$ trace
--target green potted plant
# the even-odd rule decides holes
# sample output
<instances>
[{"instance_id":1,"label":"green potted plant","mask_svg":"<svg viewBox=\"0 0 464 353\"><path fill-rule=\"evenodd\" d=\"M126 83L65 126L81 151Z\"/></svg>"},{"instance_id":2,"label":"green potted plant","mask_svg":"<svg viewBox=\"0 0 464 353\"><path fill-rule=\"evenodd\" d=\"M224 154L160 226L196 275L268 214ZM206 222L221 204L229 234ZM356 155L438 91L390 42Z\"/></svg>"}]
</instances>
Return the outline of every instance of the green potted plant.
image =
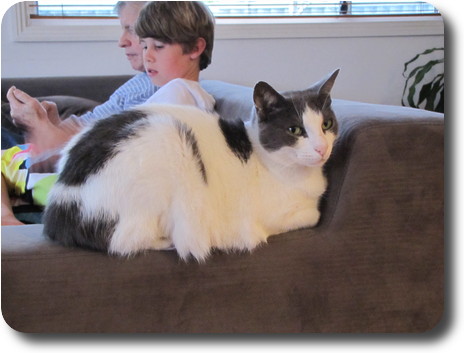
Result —
<instances>
[{"instance_id":1,"label":"green potted plant","mask_svg":"<svg viewBox=\"0 0 464 353\"><path fill-rule=\"evenodd\" d=\"M444 113L444 48L430 48L419 54L404 64L403 75L406 79L403 91L402 100L402 105ZM441 51L442 53L438 59L436 54L440 54Z\"/></svg>"}]
</instances>

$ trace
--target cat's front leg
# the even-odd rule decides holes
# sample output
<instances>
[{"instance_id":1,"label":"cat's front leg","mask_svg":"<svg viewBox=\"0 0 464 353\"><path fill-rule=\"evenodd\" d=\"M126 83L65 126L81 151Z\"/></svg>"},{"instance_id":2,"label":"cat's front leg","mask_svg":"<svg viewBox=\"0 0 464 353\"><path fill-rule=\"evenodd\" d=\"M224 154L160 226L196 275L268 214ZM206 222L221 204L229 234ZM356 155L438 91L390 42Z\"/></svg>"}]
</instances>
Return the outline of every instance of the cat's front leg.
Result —
<instances>
[{"instance_id":1,"label":"cat's front leg","mask_svg":"<svg viewBox=\"0 0 464 353\"><path fill-rule=\"evenodd\" d=\"M282 231L286 231L315 226L318 222L320 217L320 213L317 206L301 209L287 214L286 218L287 220L285 229Z\"/></svg>"},{"instance_id":2,"label":"cat's front leg","mask_svg":"<svg viewBox=\"0 0 464 353\"><path fill-rule=\"evenodd\" d=\"M200 215L195 211L195 207L191 208L186 205L182 205L181 207L178 207L177 212L173 212L172 219L171 235L173 243L179 255L183 260L187 260L191 255L199 262L204 261L210 253L211 249L211 237L208 231L209 227L207 226L208 222Z\"/></svg>"},{"instance_id":3,"label":"cat's front leg","mask_svg":"<svg viewBox=\"0 0 464 353\"><path fill-rule=\"evenodd\" d=\"M169 237L159 235L154 233L152 242L150 246L150 249L157 250L162 250L171 249L175 246L174 245L172 241Z\"/></svg>"},{"instance_id":4,"label":"cat's front leg","mask_svg":"<svg viewBox=\"0 0 464 353\"><path fill-rule=\"evenodd\" d=\"M259 224L251 219L250 222L247 226L242 225L241 239L244 249L248 250L252 250L260 244L262 243L266 243L270 233L266 231L262 224Z\"/></svg>"},{"instance_id":5,"label":"cat's front leg","mask_svg":"<svg viewBox=\"0 0 464 353\"><path fill-rule=\"evenodd\" d=\"M112 253L123 255L129 255L146 250L160 250L167 249L172 247L172 240L164 233L164 229L160 228L159 221L156 221L156 217L139 217L133 216L123 218L123 221L120 221L113 234L110 244L109 251Z\"/></svg>"}]
</instances>

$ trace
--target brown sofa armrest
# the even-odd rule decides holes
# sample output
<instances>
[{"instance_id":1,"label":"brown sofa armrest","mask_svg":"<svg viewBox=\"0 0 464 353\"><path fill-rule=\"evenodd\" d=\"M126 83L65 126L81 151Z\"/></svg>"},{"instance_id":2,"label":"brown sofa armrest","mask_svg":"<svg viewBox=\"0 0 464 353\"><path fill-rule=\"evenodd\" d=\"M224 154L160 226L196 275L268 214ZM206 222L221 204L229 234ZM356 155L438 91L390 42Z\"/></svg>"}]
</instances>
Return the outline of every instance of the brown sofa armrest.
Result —
<instances>
[{"instance_id":1,"label":"brown sofa armrest","mask_svg":"<svg viewBox=\"0 0 464 353\"><path fill-rule=\"evenodd\" d=\"M433 329L440 322L444 306L444 165L444 127L442 115L411 109L338 101L334 106L340 122L340 136L327 171L330 185L322 203L323 217L318 227L299 230L271 237L268 242L251 253L214 253L205 264L181 262L174 251L152 251L126 260L83 249L64 248L44 237L41 226L2 227L2 313L7 323L17 330L25 332L112 332L207 333L366 332L423 332Z\"/></svg>"}]
</instances>

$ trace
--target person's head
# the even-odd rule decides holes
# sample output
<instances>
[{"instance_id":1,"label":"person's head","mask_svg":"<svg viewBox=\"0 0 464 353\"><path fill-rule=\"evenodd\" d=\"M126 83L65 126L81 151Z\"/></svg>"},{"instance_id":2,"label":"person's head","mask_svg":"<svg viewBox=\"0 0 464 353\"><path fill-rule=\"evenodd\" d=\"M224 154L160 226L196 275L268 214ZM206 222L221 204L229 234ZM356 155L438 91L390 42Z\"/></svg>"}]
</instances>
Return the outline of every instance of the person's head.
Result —
<instances>
[{"instance_id":1,"label":"person's head","mask_svg":"<svg viewBox=\"0 0 464 353\"><path fill-rule=\"evenodd\" d=\"M151 1L143 8L135 25L135 30L144 47L144 61L146 70L155 85L162 85L175 78L184 78L198 80L199 71L204 69L211 63L214 38L214 17L206 6L200 2L194 1Z\"/></svg>"},{"instance_id":2,"label":"person's head","mask_svg":"<svg viewBox=\"0 0 464 353\"><path fill-rule=\"evenodd\" d=\"M125 50L125 54L134 70L140 71L144 71L143 56L143 48L137 35L134 28L136 21L141 10L148 1L119 1L117 4L115 9L119 17L122 29L122 33L119 39L118 45Z\"/></svg>"}]
</instances>

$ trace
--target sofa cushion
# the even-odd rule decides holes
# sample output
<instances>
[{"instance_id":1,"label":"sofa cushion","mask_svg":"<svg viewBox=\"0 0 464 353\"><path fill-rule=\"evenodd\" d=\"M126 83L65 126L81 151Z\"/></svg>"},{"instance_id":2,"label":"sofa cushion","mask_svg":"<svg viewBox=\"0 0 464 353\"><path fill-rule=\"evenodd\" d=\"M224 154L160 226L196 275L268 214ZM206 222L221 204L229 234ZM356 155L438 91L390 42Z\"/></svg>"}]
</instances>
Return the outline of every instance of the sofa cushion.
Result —
<instances>
[{"instance_id":1,"label":"sofa cushion","mask_svg":"<svg viewBox=\"0 0 464 353\"><path fill-rule=\"evenodd\" d=\"M215 80L202 80L201 86L216 99L216 110L224 119L240 119L244 121L248 120L251 116L252 110L254 106L253 101L253 88L238 85Z\"/></svg>"}]
</instances>

